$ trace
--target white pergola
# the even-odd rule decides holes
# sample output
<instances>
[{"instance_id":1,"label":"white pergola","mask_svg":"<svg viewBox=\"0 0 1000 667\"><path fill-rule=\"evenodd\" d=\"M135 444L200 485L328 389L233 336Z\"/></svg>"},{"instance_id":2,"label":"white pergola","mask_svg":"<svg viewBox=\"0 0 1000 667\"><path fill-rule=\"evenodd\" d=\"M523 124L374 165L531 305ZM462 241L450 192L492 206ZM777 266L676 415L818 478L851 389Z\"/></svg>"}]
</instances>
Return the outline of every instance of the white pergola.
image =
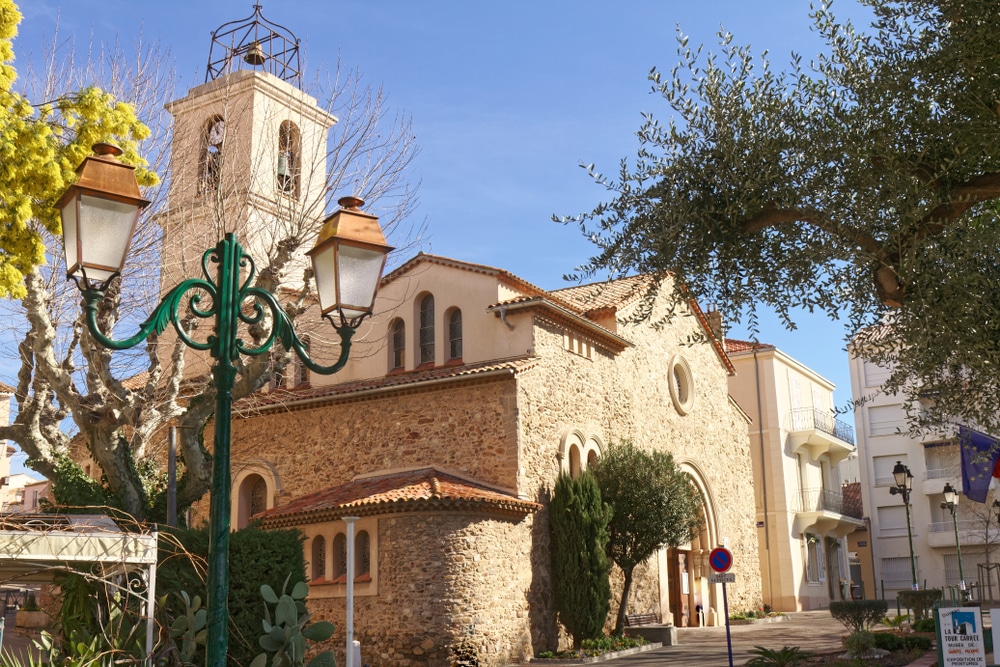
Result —
<instances>
[{"instance_id":1,"label":"white pergola","mask_svg":"<svg viewBox=\"0 0 1000 667\"><path fill-rule=\"evenodd\" d=\"M70 571L79 573L82 566L89 566L91 571L88 575L106 582L115 577L138 571L143 579L145 590L136 590L129 586L122 587L125 593L138 597L146 606L146 655L151 656L153 646L158 533L155 528L150 532L124 532L110 517L98 515L21 514L0 515L0 582L49 583L57 573Z\"/></svg>"}]
</instances>

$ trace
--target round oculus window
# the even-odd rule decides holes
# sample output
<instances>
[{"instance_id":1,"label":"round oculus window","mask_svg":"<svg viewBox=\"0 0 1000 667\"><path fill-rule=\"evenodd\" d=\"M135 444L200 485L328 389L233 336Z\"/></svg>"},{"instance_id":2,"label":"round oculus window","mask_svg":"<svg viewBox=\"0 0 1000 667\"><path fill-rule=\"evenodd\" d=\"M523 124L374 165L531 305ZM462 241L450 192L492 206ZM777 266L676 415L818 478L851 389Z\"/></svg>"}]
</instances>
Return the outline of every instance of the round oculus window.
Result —
<instances>
[{"instance_id":1,"label":"round oculus window","mask_svg":"<svg viewBox=\"0 0 1000 667\"><path fill-rule=\"evenodd\" d=\"M693 406L694 396L693 376L687 360L682 355L674 355L669 362L670 370L669 383L671 398L678 413L685 415L689 413Z\"/></svg>"}]
</instances>

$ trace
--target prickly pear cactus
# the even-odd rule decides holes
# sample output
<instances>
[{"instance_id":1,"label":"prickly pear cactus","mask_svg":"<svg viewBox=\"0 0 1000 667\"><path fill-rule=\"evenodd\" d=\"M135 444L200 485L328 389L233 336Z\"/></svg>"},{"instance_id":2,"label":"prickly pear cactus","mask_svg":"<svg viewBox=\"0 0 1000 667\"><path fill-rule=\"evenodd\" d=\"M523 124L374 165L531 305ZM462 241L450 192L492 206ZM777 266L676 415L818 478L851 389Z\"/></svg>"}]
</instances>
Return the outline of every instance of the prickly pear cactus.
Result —
<instances>
[{"instance_id":1,"label":"prickly pear cactus","mask_svg":"<svg viewBox=\"0 0 1000 667\"><path fill-rule=\"evenodd\" d=\"M286 577L280 596L267 584L261 586L261 593L264 600L265 614L263 621L264 634L260 636L258 643L265 652L258 655L249 667L305 667L306 641L319 642L330 638L335 630L333 624L325 621L310 623L311 614L307 611L304 601L308 595L308 585L303 582L296 583L290 594L286 592L288 581ZM324 651L310 661L308 667L335 667L336 663L332 651ZM273 623L271 609L273 605Z\"/></svg>"}]
</instances>

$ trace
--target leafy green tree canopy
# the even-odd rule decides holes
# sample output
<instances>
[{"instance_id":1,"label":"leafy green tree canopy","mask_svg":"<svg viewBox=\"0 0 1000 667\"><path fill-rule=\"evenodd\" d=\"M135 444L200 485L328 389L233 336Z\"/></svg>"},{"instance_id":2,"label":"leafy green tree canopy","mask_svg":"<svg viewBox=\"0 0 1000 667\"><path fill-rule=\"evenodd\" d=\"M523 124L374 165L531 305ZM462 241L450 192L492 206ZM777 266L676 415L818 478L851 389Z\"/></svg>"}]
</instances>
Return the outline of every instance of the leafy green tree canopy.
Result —
<instances>
[{"instance_id":1,"label":"leafy green tree canopy","mask_svg":"<svg viewBox=\"0 0 1000 667\"><path fill-rule=\"evenodd\" d=\"M794 53L787 71L775 72L765 54L757 59L726 32L719 33L720 54L706 54L678 33L678 63L668 73L654 67L648 78L671 112L665 124L649 113L638 132L639 150L633 165L623 160L617 178L606 178L589 166L592 177L611 192L611 199L581 217L560 219L577 222L599 250L581 269L582 275L675 272L690 295L715 302L733 318L747 312L754 327L758 303L775 310L789 328L794 328L790 310L797 307L845 319L850 337L865 329L857 348L865 357L896 369L886 389L909 396L916 427L959 418L997 431L1000 399L1000 228L996 207L1000 183L1000 15L990 0L860 0L875 16L868 32L836 19L828 3L812 10L813 28L825 42L824 52L807 63Z\"/></svg>"},{"instance_id":2,"label":"leafy green tree canopy","mask_svg":"<svg viewBox=\"0 0 1000 667\"><path fill-rule=\"evenodd\" d=\"M620 634L623 628L627 602L635 567L666 546L675 547L690 541L703 520L700 497L689 476L678 468L669 453L657 451L646 452L628 441L612 446L594 469L603 502L611 507L612 515L608 525L608 556L624 573L624 587L618 611L615 632Z\"/></svg>"},{"instance_id":3,"label":"leafy green tree canopy","mask_svg":"<svg viewBox=\"0 0 1000 667\"><path fill-rule=\"evenodd\" d=\"M23 277L45 261L45 247L41 229L53 234L62 233L59 215L53 206L68 185L75 180L75 169L91 151L91 145L109 140L123 149L122 161L137 166L136 172L140 185L148 186L157 183L157 178L137 152L138 144L150 131L137 117L133 108L97 88L89 87L54 100L35 104L15 91L16 71L12 64L15 59L13 45L21 15L12 0L0 0L0 297L22 298L27 294Z\"/></svg>"}]
</instances>

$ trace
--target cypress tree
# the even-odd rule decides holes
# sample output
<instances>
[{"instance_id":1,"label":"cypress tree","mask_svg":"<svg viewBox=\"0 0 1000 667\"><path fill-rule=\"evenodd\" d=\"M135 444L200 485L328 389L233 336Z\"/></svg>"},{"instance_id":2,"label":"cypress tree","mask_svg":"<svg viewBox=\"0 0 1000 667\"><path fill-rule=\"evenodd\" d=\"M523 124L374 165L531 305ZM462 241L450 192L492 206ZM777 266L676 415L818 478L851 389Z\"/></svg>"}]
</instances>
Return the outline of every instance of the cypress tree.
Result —
<instances>
[{"instance_id":1,"label":"cypress tree","mask_svg":"<svg viewBox=\"0 0 1000 667\"><path fill-rule=\"evenodd\" d=\"M609 578L610 562L606 554L608 535L607 525L611 517L611 510L602 500L597 482L591 473L585 472L575 479L566 474L561 474L556 483L554 496L550 505L551 549L555 604L559 620L572 636L575 648L579 649L583 640L600 637L609 611L611 594Z\"/></svg>"}]
</instances>

